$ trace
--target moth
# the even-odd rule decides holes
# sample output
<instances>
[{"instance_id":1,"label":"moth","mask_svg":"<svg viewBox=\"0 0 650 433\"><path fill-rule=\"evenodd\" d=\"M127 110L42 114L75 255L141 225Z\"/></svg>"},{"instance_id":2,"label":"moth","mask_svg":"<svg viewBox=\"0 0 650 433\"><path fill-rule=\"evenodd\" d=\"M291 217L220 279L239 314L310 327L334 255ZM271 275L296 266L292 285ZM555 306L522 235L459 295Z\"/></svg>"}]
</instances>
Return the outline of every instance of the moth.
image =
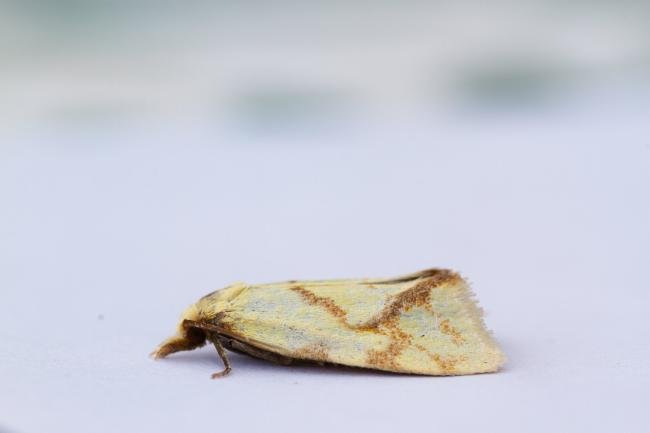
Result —
<instances>
[{"instance_id":1,"label":"moth","mask_svg":"<svg viewBox=\"0 0 650 433\"><path fill-rule=\"evenodd\" d=\"M223 370L213 374L213 378L224 376L232 369L225 349L284 365L304 361L326 364L335 364L394 372L427 375L456 375L495 372L504 364L505 357L483 324L482 314L466 281L455 271L434 268L411 274L387 279L363 279L292 281L255 285L236 283L206 295L183 312L176 335L164 341L152 354L155 359L162 358L174 352L198 348L209 342L213 344L224 365Z\"/></svg>"}]
</instances>

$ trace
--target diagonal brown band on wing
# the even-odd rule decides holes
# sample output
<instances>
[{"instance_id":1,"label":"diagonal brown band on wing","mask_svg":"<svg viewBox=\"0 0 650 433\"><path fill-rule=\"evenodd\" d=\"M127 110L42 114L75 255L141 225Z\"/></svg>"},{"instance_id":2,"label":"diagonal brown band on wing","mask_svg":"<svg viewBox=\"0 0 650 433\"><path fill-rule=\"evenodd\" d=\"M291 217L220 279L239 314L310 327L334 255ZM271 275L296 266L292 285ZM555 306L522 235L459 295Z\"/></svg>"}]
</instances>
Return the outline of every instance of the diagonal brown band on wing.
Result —
<instances>
[{"instance_id":1,"label":"diagonal brown band on wing","mask_svg":"<svg viewBox=\"0 0 650 433\"><path fill-rule=\"evenodd\" d=\"M454 327L450 323L449 319L443 319L439 324L440 331L444 334L449 335L451 338L453 343L458 346L465 342L465 339L459 331Z\"/></svg>"},{"instance_id":2,"label":"diagonal brown band on wing","mask_svg":"<svg viewBox=\"0 0 650 433\"><path fill-rule=\"evenodd\" d=\"M392 301L388 303L378 315L359 327L360 328L376 328L380 325L389 322L393 319L399 317L403 311L408 311L411 307L418 306L430 309L431 290L436 287L444 283L460 278L456 273L446 270L440 270L439 272L423 280L412 287L394 296Z\"/></svg>"},{"instance_id":3,"label":"diagonal brown band on wing","mask_svg":"<svg viewBox=\"0 0 650 433\"><path fill-rule=\"evenodd\" d=\"M460 279L460 275L448 270L437 270L433 275L428 275L412 287L394 296L381 312L363 324L355 326L351 325L347 322L347 313L330 298L319 296L301 286L295 286L290 289L299 294L304 300L313 305L318 305L340 320L346 327L359 331L376 332L390 337L390 342L386 348L382 350L370 349L367 354L367 363L385 369L400 370L397 360L403 351L412 344L412 337L399 328L398 321L401 314L413 307L431 308L431 290L445 283ZM452 374L457 361L444 359L437 354L432 354L427 351L428 356L447 374ZM450 336L456 344L461 344L464 340L460 334L448 321L441 322L441 332ZM420 350L425 349L418 346Z\"/></svg>"},{"instance_id":4,"label":"diagonal brown band on wing","mask_svg":"<svg viewBox=\"0 0 650 433\"><path fill-rule=\"evenodd\" d=\"M317 295L301 286L295 286L290 288L291 290L298 293L309 303L313 305L317 305L322 307L326 309L332 315L345 321L347 314L344 310L340 307L331 299L326 297L322 297Z\"/></svg>"}]
</instances>

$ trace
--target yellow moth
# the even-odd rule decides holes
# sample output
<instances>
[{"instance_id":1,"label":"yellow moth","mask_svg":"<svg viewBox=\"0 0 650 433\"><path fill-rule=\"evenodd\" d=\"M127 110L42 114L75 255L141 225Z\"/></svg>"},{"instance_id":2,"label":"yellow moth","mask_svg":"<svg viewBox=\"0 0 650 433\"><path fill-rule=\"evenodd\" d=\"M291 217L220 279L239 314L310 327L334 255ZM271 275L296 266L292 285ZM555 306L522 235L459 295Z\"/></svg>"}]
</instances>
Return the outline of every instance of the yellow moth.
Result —
<instances>
[{"instance_id":1,"label":"yellow moth","mask_svg":"<svg viewBox=\"0 0 650 433\"><path fill-rule=\"evenodd\" d=\"M402 373L430 375L454 375L496 372L504 362L504 355L484 327L481 310L477 307L467 283L455 272L443 269L430 269L416 273L388 279L363 279L296 281L254 285L238 283L206 295L183 312L176 335L163 342L151 355L157 359L182 350L191 350L210 342L214 345L225 366L223 371L213 374L213 378L229 373L231 368L225 349L286 365L299 361L336 364Z\"/></svg>"}]
</instances>

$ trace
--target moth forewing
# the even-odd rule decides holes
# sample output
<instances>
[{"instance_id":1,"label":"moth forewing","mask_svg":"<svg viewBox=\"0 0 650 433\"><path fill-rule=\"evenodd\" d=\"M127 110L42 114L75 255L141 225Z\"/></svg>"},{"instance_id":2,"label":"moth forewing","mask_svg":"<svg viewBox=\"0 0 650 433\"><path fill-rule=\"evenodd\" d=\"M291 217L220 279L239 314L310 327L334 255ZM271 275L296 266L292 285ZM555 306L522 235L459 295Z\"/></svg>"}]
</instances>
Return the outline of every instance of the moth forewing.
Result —
<instances>
[{"instance_id":1,"label":"moth forewing","mask_svg":"<svg viewBox=\"0 0 650 433\"><path fill-rule=\"evenodd\" d=\"M497 371L504 361L504 356L484 326L481 313L466 282L455 272L443 269L430 269L421 272L389 279L370 279L295 281L257 285L236 284L203 297L183 314L178 334L161 345L155 353L159 358L178 350L191 350L209 340L216 345L229 338L232 344L225 347L265 359L300 360L331 363L403 373L434 375L472 374ZM197 333L204 338L200 342Z\"/></svg>"}]
</instances>

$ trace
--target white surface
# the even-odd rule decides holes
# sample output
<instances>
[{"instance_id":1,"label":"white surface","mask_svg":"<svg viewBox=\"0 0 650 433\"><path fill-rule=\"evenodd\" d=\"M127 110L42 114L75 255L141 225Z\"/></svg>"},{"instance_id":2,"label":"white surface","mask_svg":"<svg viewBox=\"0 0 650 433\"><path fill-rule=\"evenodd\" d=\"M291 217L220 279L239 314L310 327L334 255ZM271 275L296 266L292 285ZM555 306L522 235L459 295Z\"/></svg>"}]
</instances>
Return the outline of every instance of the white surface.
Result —
<instances>
[{"instance_id":1,"label":"white surface","mask_svg":"<svg viewBox=\"0 0 650 433\"><path fill-rule=\"evenodd\" d=\"M488 431L639 432L648 430L649 373L650 137L646 115L599 113L484 120L444 126L386 125L376 132L342 131L316 139L306 132L272 138L230 137L175 131L72 135L60 133L28 139L5 140L0 166L0 191L2 195L0 266L0 426L9 432L85 432L300 431ZM212 348L180 354L156 363L146 355L171 332L182 309L207 292L238 280L255 282L322 277L391 276L432 266L453 267L469 278L487 315L486 321L510 359L505 369L497 374L462 377L412 377L316 367L286 368L232 354L234 372L226 380L212 381L208 375L221 367Z\"/></svg>"}]
</instances>

